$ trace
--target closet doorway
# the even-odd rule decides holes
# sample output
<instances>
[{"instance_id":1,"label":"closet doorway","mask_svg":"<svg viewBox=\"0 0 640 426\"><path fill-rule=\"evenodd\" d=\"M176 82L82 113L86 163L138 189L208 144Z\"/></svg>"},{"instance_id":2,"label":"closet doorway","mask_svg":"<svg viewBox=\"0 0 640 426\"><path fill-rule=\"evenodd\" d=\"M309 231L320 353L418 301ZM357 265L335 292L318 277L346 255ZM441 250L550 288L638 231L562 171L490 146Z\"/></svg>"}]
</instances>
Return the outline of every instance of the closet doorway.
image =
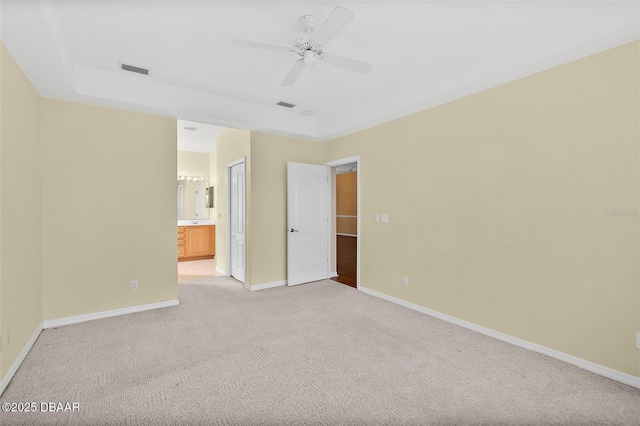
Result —
<instances>
[{"instance_id":1,"label":"closet doorway","mask_svg":"<svg viewBox=\"0 0 640 426\"><path fill-rule=\"evenodd\" d=\"M341 164L328 164L332 166L332 205L333 209L332 234L332 247L334 272L332 279L346 285L357 288L358 284L359 224L359 196L358 173L359 161L357 157L343 160Z\"/></svg>"}]
</instances>

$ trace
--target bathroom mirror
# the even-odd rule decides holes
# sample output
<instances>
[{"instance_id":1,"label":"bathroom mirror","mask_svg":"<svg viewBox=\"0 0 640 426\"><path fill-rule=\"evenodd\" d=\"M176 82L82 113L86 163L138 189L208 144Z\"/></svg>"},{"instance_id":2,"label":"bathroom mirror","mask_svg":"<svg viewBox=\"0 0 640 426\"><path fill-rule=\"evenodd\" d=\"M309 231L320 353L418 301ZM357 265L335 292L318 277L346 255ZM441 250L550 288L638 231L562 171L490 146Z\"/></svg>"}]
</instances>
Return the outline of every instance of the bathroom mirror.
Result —
<instances>
[{"instance_id":1,"label":"bathroom mirror","mask_svg":"<svg viewBox=\"0 0 640 426\"><path fill-rule=\"evenodd\" d=\"M177 198L178 220L204 220L209 219L209 182L205 181L187 180L177 180Z\"/></svg>"}]
</instances>

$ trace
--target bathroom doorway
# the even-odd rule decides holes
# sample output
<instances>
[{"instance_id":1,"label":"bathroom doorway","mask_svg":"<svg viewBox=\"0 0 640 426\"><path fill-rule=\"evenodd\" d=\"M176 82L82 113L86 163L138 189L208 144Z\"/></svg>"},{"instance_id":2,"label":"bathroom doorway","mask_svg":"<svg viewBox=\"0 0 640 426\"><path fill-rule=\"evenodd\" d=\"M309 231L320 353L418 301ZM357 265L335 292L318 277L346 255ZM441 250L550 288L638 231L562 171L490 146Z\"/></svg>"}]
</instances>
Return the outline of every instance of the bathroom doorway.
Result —
<instances>
[{"instance_id":1,"label":"bathroom doorway","mask_svg":"<svg viewBox=\"0 0 640 426\"><path fill-rule=\"evenodd\" d=\"M216 232L217 204L215 199L217 183L217 160L216 137L227 128L201 123L177 119L177 270L179 283L194 282L208 282L214 277L221 275L217 270L215 239Z\"/></svg>"}]
</instances>

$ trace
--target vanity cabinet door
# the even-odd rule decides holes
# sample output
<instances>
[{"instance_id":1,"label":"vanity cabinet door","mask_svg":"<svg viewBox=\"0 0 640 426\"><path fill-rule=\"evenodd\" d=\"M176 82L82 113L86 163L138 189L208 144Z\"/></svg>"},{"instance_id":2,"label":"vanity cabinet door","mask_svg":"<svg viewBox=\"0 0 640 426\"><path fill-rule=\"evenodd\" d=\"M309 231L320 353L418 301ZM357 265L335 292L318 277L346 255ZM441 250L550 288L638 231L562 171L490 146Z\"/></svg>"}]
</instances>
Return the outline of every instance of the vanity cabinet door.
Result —
<instances>
[{"instance_id":1,"label":"vanity cabinet door","mask_svg":"<svg viewBox=\"0 0 640 426\"><path fill-rule=\"evenodd\" d=\"M186 256L206 256L210 255L212 245L211 234L211 226L194 226L186 228L187 234L185 242L186 242Z\"/></svg>"},{"instance_id":2,"label":"vanity cabinet door","mask_svg":"<svg viewBox=\"0 0 640 426\"><path fill-rule=\"evenodd\" d=\"M199 226L178 226L178 261L183 261L214 258L215 252L215 225L201 225Z\"/></svg>"}]
</instances>

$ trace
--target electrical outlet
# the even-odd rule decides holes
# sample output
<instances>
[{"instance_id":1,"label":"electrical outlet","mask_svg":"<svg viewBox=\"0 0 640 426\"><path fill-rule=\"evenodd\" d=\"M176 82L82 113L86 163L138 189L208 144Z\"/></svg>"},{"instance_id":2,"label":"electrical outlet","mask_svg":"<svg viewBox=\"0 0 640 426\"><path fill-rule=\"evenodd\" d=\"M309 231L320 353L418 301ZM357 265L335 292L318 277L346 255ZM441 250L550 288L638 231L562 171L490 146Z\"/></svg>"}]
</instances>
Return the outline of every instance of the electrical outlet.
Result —
<instances>
[{"instance_id":1,"label":"electrical outlet","mask_svg":"<svg viewBox=\"0 0 640 426\"><path fill-rule=\"evenodd\" d=\"M380 215L379 213L375 213L374 218L375 222L379 222L380 220Z\"/></svg>"},{"instance_id":2,"label":"electrical outlet","mask_svg":"<svg viewBox=\"0 0 640 426\"><path fill-rule=\"evenodd\" d=\"M384 213L382 215L381 213L381 218L382 222L388 222L389 220L388 214Z\"/></svg>"},{"instance_id":3,"label":"electrical outlet","mask_svg":"<svg viewBox=\"0 0 640 426\"><path fill-rule=\"evenodd\" d=\"M138 288L138 280L132 280L131 283L131 290L137 290Z\"/></svg>"},{"instance_id":4,"label":"electrical outlet","mask_svg":"<svg viewBox=\"0 0 640 426\"><path fill-rule=\"evenodd\" d=\"M408 286L409 282L409 278L407 276L403 276L402 279L402 285L404 286Z\"/></svg>"},{"instance_id":5,"label":"electrical outlet","mask_svg":"<svg viewBox=\"0 0 640 426\"><path fill-rule=\"evenodd\" d=\"M640 332L637 332L636 335L636 348L640 349Z\"/></svg>"}]
</instances>

